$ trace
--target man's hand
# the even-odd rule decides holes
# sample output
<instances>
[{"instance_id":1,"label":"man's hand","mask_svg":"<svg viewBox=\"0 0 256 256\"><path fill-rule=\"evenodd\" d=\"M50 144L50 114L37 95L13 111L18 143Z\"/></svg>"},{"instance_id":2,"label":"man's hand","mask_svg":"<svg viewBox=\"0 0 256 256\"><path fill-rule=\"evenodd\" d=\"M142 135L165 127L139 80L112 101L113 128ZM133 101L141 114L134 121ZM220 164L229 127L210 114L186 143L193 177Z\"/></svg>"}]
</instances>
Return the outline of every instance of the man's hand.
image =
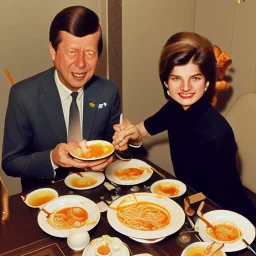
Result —
<instances>
[{"instance_id":1,"label":"man's hand","mask_svg":"<svg viewBox=\"0 0 256 256\"><path fill-rule=\"evenodd\" d=\"M100 160L86 161L81 161L74 159L71 158L68 153L76 149L80 145L73 143L67 143L69 144L63 143L59 143L56 147L52 152L51 157L52 155L52 161L54 165L67 168L72 167L82 169L97 171L103 171L113 160L113 156L108 157Z\"/></svg>"}]
</instances>

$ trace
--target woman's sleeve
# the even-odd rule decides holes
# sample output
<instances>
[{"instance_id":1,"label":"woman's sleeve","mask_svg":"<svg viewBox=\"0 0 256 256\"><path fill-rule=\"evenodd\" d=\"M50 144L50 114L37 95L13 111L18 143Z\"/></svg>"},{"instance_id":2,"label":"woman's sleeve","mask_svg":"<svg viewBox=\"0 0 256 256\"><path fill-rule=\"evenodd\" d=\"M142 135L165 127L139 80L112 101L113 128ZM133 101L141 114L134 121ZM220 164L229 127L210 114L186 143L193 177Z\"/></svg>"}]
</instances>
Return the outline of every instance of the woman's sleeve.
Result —
<instances>
[{"instance_id":1,"label":"woman's sleeve","mask_svg":"<svg viewBox=\"0 0 256 256\"><path fill-rule=\"evenodd\" d=\"M148 118L144 121L144 125L147 131L150 135L154 135L162 132L168 129L168 122L170 122L171 114L172 113L171 106L171 102L167 102L160 110L150 117Z\"/></svg>"}]
</instances>

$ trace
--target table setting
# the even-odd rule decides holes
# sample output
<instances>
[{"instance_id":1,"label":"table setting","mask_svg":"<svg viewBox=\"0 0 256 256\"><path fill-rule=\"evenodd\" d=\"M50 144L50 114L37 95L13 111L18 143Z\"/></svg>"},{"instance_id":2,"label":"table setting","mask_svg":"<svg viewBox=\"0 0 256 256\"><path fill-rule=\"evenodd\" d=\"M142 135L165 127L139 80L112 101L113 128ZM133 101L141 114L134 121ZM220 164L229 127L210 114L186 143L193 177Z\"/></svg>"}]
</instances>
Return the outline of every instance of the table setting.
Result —
<instances>
[{"instance_id":1,"label":"table setting","mask_svg":"<svg viewBox=\"0 0 256 256\"><path fill-rule=\"evenodd\" d=\"M145 255L163 256L172 255L192 256L199 255L214 255L218 256L233 255L252 255L255 245L255 228L249 220L234 212L223 210L205 197L202 193L198 193L184 183L143 157L126 161L118 159L108 166L104 172L98 172L75 170L63 180L52 183L49 187L37 189L26 194L15 195L10 197L10 207L11 217L0 225L0 232L3 236L4 245L0 247L0 255L6 256L25 255L34 255L29 253L44 247L54 243L51 255L113 256L122 255L126 256ZM206 231L209 226L199 217L202 216L215 226L222 222L230 222L237 226L241 233L241 237L235 241L223 242L208 235ZM80 161L87 160L93 150L90 146L99 147L102 141L85 143L86 149L69 153ZM113 148L104 142L103 147L103 156L91 155L91 160L104 158L114 153ZM7 237L14 237L14 242L9 241ZM202 211L201 202L204 202L204 214ZM83 160L83 156L85 151L87 155ZM200 216L196 210L200 209Z\"/></svg>"}]
</instances>

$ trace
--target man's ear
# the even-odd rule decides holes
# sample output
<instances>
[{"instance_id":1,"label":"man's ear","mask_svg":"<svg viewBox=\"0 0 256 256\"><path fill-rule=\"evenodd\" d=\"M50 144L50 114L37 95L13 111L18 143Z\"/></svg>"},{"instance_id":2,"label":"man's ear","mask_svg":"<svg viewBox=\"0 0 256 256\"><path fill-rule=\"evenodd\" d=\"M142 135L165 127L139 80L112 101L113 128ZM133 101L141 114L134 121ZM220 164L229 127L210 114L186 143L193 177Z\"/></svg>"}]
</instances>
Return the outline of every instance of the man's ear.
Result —
<instances>
[{"instance_id":1,"label":"man's ear","mask_svg":"<svg viewBox=\"0 0 256 256\"><path fill-rule=\"evenodd\" d=\"M48 46L50 54L51 57L53 61L55 60L56 52L54 48L53 48L51 43L49 40Z\"/></svg>"},{"instance_id":2,"label":"man's ear","mask_svg":"<svg viewBox=\"0 0 256 256\"><path fill-rule=\"evenodd\" d=\"M168 85L165 81L164 84L168 90Z\"/></svg>"}]
</instances>

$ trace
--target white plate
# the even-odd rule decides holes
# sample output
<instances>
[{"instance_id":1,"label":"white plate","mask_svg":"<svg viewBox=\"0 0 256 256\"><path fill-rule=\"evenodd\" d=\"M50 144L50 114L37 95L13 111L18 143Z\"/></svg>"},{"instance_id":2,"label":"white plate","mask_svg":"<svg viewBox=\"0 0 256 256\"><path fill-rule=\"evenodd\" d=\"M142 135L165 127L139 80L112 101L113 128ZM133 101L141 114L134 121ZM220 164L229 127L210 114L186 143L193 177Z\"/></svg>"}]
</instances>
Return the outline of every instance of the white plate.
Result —
<instances>
[{"instance_id":1,"label":"white plate","mask_svg":"<svg viewBox=\"0 0 256 256\"><path fill-rule=\"evenodd\" d=\"M242 237L250 244L252 243L255 237L255 229L252 223L247 219L241 215L237 213L231 211L223 210L214 210L216 211L211 211L204 214L204 216L209 222L213 224L219 222L230 222L235 224L242 232ZM246 246L240 239L239 241L226 243L223 249L223 251L228 252L232 252L241 250L247 247ZM201 237L205 242L211 242L214 240L212 240L207 236L206 231L206 224L202 221L199 218L197 222L194 230L198 230Z\"/></svg>"},{"instance_id":2,"label":"white plate","mask_svg":"<svg viewBox=\"0 0 256 256\"><path fill-rule=\"evenodd\" d=\"M87 141L86 144L88 146L95 144L96 144L100 143L101 145L111 147L111 151L107 154L103 156L100 157L86 158L79 157L75 155L71 152L68 153L73 157L73 158L84 161L90 161L102 159L107 157L111 155L112 153L113 155L114 150L115 150L113 145L110 142L102 140L94 140L90 141Z\"/></svg>"},{"instance_id":3,"label":"white plate","mask_svg":"<svg viewBox=\"0 0 256 256\"><path fill-rule=\"evenodd\" d=\"M26 195L26 198L24 202L30 207L33 208L37 208L41 207L46 204L50 202L56 198L58 197L58 192L55 190L51 188L42 188L33 191ZM41 200L45 201L45 202L39 205L31 205L29 201L34 199ZM53 197L52 199L48 200L47 199L47 195L48 193L52 195Z\"/></svg>"},{"instance_id":4,"label":"white plate","mask_svg":"<svg viewBox=\"0 0 256 256\"><path fill-rule=\"evenodd\" d=\"M128 237L135 241L142 243L149 244L156 243L162 241L164 238L165 240L165 237L159 238L153 240L139 239L141 238Z\"/></svg>"},{"instance_id":5,"label":"white plate","mask_svg":"<svg viewBox=\"0 0 256 256\"><path fill-rule=\"evenodd\" d=\"M178 197L182 195L186 192L186 185L180 181L175 179L162 179L164 180L160 180L153 183L150 188L151 192L154 193L159 194L157 190L157 186L162 183L164 183L165 185L165 183L178 186L179 188L179 193L176 195L171 196L167 196L167 197L172 198Z\"/></svg>"},{"instance_id":6,"label":"white plate","mask_svg":"<svg viewBox=\"0 0 256 256\"><path fill-rule=\"evenodd\" d=\"M130 256L129 250L128 249L119 238L115 237L109 237L111 240L109 246L112 250L112 252L111 256L121 256L119 255L126 256ZM91 241L88 246L87 246L83 252L82 256L96 256L95 251L97 247L98 246L105 243L101 236L100 238L97 238ZM113 243L117 243L118 241L120 248L117 250L114 249Z\"/></svg>"},{"instance_id":7,"label":"white plate","mask_svg":"<svg viewBox=\"0 0 256 256\"><path fill-rule=\"evenodd\" d=\"M108 179L116 184L121 185L134 185L142 183L146 181L152 176L153 172L148 164L140 160L136 159L133 159L129 161L123 161L119 160L114 162L108 166L105 172L105 174ZM144 172L138 179L134 180L121 180L115 177L114 173L119 170L129 168L141 168L145 169Z\"/></svg>"},{"instance_id":8,"label":"white plate","mask_svg":"<svg viewBox=\"0 0 256 256\"><path fill-rule=\"evenodd\" d=\"M98 186L104 182L105 178L105 177L104 173L100 172L80 172L84 177L88 177L95 178L97 181L94 185L86 187L74 187L71 183L72 179L76 178L81 179L83 178L78 175L79 174L74 173L67 176L64 181L67 186L73 189L80 190L85 190L93 188Z\"/></svg>"},{"instance_id":9,"label":"white plate","mask_svg":"<svg viewBox=\"0 0 256 256\"><path fill-rule=\"evenodd\" d=\"M66 207L73 207L75 206L80 207L84 209L88 212L88 220L89 224L85 224L84 228L85 226L86 231L88 231L94 228L98 223L100 219L100 212L98 207L94 202L87 198L82 196L74 195L68 195L64 196L61 196L49 203L44 207L44 209L51 213L52 212L57 209L65 208ZM38 223L41 229L50 235L57 237L63 237L63 238L67 237L69 233L69 229L59 230L56 229L49 225L47 221L46 214L41 210L38 215Z\"/></svg>"},{"instance_id":10,"label":"white plate","mask_svg":"<svg viewBox=\"0 0 256 256\"><path fill-rule=\"evenodd\" d=\"M107 218L109 223L114 229L120 233L130 237L134 237L144 239L160 238L165 237L174 233L180 229L184 223L185 219L185 214L181 207L175 202L171 199L157 194L147 193L135 193L136 199L139 202L143 201L144 202L149 202L160 206L166 209L170 216L171 216L171 220L169 224L162 228L158 230L145 231L133 229L126 226L120 222L117 216L117 211L110 208L111 207L116 207L122 202L132 196L130 195L123 196L117 199L110 205L107 213Z\"/></svg>"},{"instance_id":11,"label":"white plate","mask_svg":"<svg viewBox=\"0 0 256 256\"><path fill-rule=\"evenodd\" d=\"M193 243L186 247L182 252L181 256L185 256L189 249L196 246L204 247L205 248L211 244L212 243L200 242L196 242L194 243ZM224 250L220 250L222 254L222 256L226 256L225 252L222 251Z\"/></svg>"}]
</instances>

